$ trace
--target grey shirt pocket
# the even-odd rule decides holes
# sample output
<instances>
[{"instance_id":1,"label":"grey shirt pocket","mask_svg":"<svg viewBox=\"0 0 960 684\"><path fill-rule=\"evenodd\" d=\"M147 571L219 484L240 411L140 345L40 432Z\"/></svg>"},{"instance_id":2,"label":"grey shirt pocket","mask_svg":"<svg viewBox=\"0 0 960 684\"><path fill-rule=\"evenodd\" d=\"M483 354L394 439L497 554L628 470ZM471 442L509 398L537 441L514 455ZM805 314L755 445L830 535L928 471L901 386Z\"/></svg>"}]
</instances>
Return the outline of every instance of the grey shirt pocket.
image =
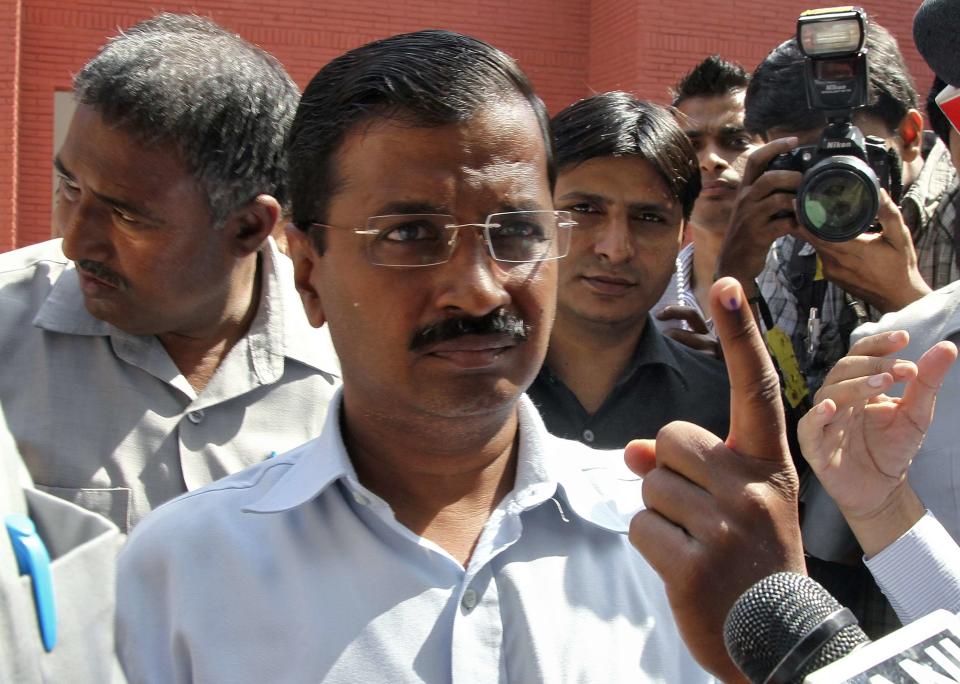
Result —
<instances>
[{"instance_id":1,"label":"grey shirt pocket","mask_svg":"<svg viewBox=\"0 0 960 684\"><path fill-rule=\"evenodd\" d=\"M39 490L48 493L103 516L114 523L124 535L129 534L130 528L130 502L132 494L131 489L125 487L105 488L76 488L53 486L35 483L35 487Z\"/></svg>"}]
</instances>

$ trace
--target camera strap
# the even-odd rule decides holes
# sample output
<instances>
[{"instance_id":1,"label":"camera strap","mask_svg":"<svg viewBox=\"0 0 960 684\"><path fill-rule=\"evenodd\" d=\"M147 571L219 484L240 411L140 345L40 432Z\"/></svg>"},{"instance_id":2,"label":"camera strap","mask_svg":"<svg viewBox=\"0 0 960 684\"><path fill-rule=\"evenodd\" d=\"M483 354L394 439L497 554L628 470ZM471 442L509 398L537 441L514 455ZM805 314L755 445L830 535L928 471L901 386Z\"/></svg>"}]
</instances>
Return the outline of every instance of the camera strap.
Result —
<instances>
[{"instance_id":1,"label":"camera strap","mask_svg":"<svg viewBox=\"0 0 960 684\"><path fill-rule=\"evenodd\" d=\"M797 327L806 330L806 345L803 368L810 368L818 348L822 324L823 308L829 282L824 278L819 254L805 255L800 253L807 243L797 238L794 243L789 265L789 277L797 303Z\"/></svg>"},{"instance_id":2,"label":"camera strap","mask_svg":"<svg viewBox=\"0 0 960 684\"><path fill-rule=\"evenodd\" d=\"M811 407L811 400L809 388L798 364L791 340L781 329L774 326L772 315L766 301L756 287L754 297L750 298L751 305L755 305L765 329L764 337L766 346L779 376L786 418L788 422L788 442L795 467L799 476L804 477L809 467L805 459L800 456L800 449L796 437L796 427L799 421Z\"/></svg>"},{"instance_id":3,"label":"camera strap","mask_svg":"<svg viewBox=\"0 0 960 684\"><path fill-rule=\"evenodd\" d=\"M775 326L772 315L764 298L758 293L755 299L765 330L764 338L768 350L779 372L783 394L789 410L798 411L801 416L809 409L809 388L802 373L794 351L792 342L783 330Z\"/></svg>"}]
</instances>

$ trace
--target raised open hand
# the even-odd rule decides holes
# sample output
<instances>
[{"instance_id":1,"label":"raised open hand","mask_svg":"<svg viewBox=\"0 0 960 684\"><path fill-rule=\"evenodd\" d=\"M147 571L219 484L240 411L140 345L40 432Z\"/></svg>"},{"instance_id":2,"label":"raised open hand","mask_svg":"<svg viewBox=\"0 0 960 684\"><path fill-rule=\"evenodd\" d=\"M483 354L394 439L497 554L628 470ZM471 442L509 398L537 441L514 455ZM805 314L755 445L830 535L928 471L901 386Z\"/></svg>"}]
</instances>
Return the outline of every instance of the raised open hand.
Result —
<instances>
[{"instance_id":1,"label":"raised open hand","mask_svg":"<svg viewBox=\"0 0 960 684\"><path fill-rule=\"evenodd\" d=\"M858 341L830 372L816 397L817 405L799 422L798 435L803 454L826 491L835 501L869 556L893 539L886 539L911 522L922 510L907 481L907 471L922 442L933 416L937 391L958 353L952 342L941 342L929 349L916 363L885 357L904 348L909 340L906 331L871 335ZM902 399L884 394L896 382L906 383ZM879 539L871 530L891 532Z\"/></svg>"}]
</instances>

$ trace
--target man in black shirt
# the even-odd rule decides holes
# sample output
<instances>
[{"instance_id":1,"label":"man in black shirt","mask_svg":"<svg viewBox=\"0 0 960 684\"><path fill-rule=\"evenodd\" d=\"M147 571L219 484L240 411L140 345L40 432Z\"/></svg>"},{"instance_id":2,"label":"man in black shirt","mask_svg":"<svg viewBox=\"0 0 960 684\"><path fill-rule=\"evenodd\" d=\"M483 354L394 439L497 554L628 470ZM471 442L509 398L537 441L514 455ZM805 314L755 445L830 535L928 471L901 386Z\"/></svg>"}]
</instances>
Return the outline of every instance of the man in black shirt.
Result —
<instances>
[{"instance_id":1,"label":"man in black shirt","mask_svg":"<svg viewBox=\"0 0 960 684\"><path fill-rule=\"evenodd\" d=\"M573 230L569 254L560 263L557 315L545 363L529 392L551 432L601 448L620 448L633 438L654 437L660 428L674 420L690 421L721 435L726 434L729 414L729 388L724 365L708 355L690 349L663 336L652 323L648 314L661 296L672 273L684 229L700 187L699 166L695 150L668 110L617 91L582 100L561 111L552 121L560 171L554 196L556 209L570 211L578 225Z\"/></svg>"}]
</instances>

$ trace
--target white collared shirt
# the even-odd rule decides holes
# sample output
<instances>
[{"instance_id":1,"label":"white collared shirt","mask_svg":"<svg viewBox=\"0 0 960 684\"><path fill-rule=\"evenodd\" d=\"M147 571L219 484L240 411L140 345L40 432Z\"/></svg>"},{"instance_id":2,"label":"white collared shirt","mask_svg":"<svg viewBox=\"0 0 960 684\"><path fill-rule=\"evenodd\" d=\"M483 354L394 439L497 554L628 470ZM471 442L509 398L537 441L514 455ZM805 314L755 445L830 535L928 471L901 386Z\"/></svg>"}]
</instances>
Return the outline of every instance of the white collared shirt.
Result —
<instances>
[{"instance_id":1,"label":"white collared shirt","mask_svg":"<svg viewBox=\"0 0 960 684\"><path fill-rule=\"evenodd\" d=\"M235 343L201 393L194 390L155 336L131 335L87 313L74 264L65 257L58 239L0 255L0 398L13 436L37 487L109 518L125 533L158 504L267 458L272 450L283 451L319 434L326 404L333 393L339 368L327 331L309 326L293 282L292 264L269 239L261 251L261 294L256 314L246 335Z\"/></svg>"},{"instance_id":2,"label":"white collared shirt","mask_svg":"<svg viewBox=\"0 0 960 684\"><path fill-rule=\"evenodd\" d=\"M490 516L466 569L439 546L398 523L387 503L358 482L340 434L340 396L332 404L322 436L287 454L186 495L156 510L135 530L121 556L118 583L118 641L122 661L132 682L463 682L694 682L713 681L692 659L679 636L659 577L626 539L630 517L641 504L640 480L625 468L620 452L601 452L549 435L528 398L521 398L519 454L515 486Z\"/></svg>"}]
</instances>

